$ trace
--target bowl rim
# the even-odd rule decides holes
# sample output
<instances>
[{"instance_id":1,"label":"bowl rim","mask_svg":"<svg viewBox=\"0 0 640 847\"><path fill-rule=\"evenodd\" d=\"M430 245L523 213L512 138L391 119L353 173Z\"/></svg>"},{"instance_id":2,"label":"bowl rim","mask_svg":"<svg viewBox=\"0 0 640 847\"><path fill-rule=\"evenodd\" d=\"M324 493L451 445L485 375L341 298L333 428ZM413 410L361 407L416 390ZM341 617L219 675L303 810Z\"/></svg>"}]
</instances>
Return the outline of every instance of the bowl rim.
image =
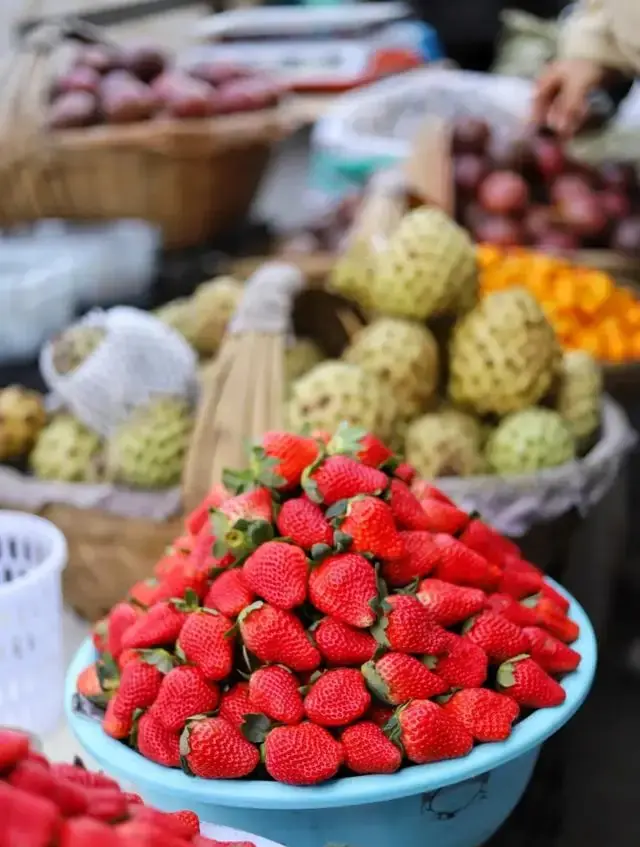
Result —
<instances>
[{"instance_id":1,"label":"bowl rim","mask_svg":"<svg viewBox=\"0 0 640 847\"><path fill-rule=\"evenodd\" d=\"M582 705L592 684L597 664L597 642L591 623L581 606L553 580L547 577L547 582L571 601L570 613L580 628L580 636L572 646L583 656L579 668L562 679L567 697L563 705L534 712L519 724L506 741L477 745L467 757L429 764L406 767L392 775L374 775L346 777L312 787L296 787L266 780L208 780L190 777L182 772L155 764L121 743L106 736L98 722L71 710L77 675L95 658L95 650L89 638L81 645L69 667L65 684L65 711L70 729L80 744L109 774L136 785L143 794L170 794L174 805L179 801L187 808L197 805L218 805L237 808L295 810L344 807L400 799L462 782L499 767L537 747L564 725Z\"/></svg>"}]
</instances>

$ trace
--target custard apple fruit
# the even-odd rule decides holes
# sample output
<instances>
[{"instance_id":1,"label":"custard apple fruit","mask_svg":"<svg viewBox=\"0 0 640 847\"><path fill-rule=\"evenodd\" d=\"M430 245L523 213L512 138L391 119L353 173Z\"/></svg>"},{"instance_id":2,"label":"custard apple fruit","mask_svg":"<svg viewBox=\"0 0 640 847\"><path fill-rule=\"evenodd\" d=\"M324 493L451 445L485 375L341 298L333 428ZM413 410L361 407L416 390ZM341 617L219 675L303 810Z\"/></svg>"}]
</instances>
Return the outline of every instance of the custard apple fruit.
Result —
<instances>
[{"instance_id":1,"label":"custard apple fruit","mask_svg":"<svg viewBox=\"0 0 640 847\"><path fill-rule=\"evenodd\" d=\"M485 453L488 465L493 472L502 475L532 473L542 469L560 466L574 459L576 454L575 441L567 425L556 411L537 406L507 415L490 436L485 449Z\"/></svg>"},{"instance_id":2,"label":"custard apple fruit","mask_svg":"<svg viewBox=\"0 0 640 847\"><path fill-rule=\"evenodd\" d=\"M72 482L99 482L103 476L104 465L103 444L101 438L68 413L62 413L53 417L41 432L29 457L30 467L36 476L45 480Z\"/></svg>"},{"instance_id":3,"label":"custard apple fruit","mask_svg":"<svg viewBox=\"0 0 640 847\"><path fill-rule=\"evenodd\" d=\"M602 371L598 362L587 351L566 351L562 359L556 395L555 407L565 422L580 448L588 446L600 424L603 383Z\"/></svg>"},{"instance_id":4,"label":"custard apple fruit","mask_svg":"<svg viewBox=\"0 0 640 847\"><path fill-rule=\"evenodd\" d=\"M324 359L325 357L320 347L311 338L295 338L291 344L285 350L284 362L285 380L286 384L289 385L301 377Z\"/></svg>"},{"instance_id":5,"label":"custard apple fruit","mask_svg":"<svg viewBox=\"0 0 640 847\"><path fill-rule=\"evenodd\" d=\"M405 437L405 459L416 468L421 476L428 479L443 476L468 476L480 473L484 468L484 462L480 446L480 428L476 421L471 417L459 412L444 411L425 414L411 423L407 429Z\"/></svg>"},{"instance_id":6,"label":"custard apple fruit","mask_svg":"<svg viewBox=\"0 0 640 847\"><path fill-rule=\"evenodd\" d=\"M36 391L29 390L17 385L13 385L0 390L0 461L4 461L22 456L29 452L33 446L37 437L47 422L47 416L42 395Z\"/></svg>"},{"instance_id":7,"label":"custard apple fruit","mask_svg":"<svg viewBox=\"0 0 640 847\"><path fill-rule=\"evenodd\" d=\"M534 297L524 289L513 288L489 295L469 313L456 323L450 343L450 364L449 395L453 403L482 415L493 413L502 416L537 403L550 388L559 369L561 353L554 331Z\"/></svg>"},{"instance_id":8,"label":"custard apple fruit","mask_svg":"<svg viewBox=\"0 0 640 847\"><path fill-rule=\"evenodd\" d=\"M52 357L55 370L61 375L66 375L76 370L95 352L106 336L106 329L98 326L78 325L67 330L54 340L52 347Z\"/></svg>"},{"instance_id":9,"label":"custard apple fruit","mask_svg":"<svg viewBox=\"0 0 640 847\"><path fill-rule=\"evenodd\" d=\"M129 419L120 425L109 440L107 448L107 466L109 477L115 481L127 486L153 489L169 487L179 483L185 460L193 424L192 412L189 404L180 398L164 397L155 400L135 411Z\"/></svg>"},{"instance_id":10,"label":"custard apple fruit","mask_svg":"<svg viewBox=\"0 0 640 847\"><path fill-rule=\"evenodd\" d=\"M352 342L343 354L344 361L358 365L376 378L388 394L395 398L400 416L405 419L413 418L425 411L437 388L439 373L439 358L437 344L431 332L424 325L396 318L379 318L358 332Z\"/></svg>"},{"instance_id":11,"label":"custard apple fruit","mask_svg":"<svg viewBox=\"0 0 640 847\"><path fill-rule=\"evenodd\" d=\"M397 415L395 402L375 377L357 365L335 360L328 360L317 365L292 385L291 396L287 406L287 418L289 426L295 431L301 431L305 428L333 431L344 421L354 426L362 427L384 439L390 436Z\"/></svg>"}]
</instances>

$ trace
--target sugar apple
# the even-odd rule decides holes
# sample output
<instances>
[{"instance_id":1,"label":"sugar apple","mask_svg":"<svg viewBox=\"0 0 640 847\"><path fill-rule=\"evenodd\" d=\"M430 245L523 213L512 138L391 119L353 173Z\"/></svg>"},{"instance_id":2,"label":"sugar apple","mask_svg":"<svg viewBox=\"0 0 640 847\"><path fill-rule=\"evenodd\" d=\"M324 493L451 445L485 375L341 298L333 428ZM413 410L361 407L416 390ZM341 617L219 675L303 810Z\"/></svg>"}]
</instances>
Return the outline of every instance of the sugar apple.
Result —
<instances>
[{"instance_id":1,"label":"sugar apple","mask_svg":"<svg viewBox=\"0 0 640 847\"><path fill-rule=\"evenodd\" d=\"M603 383L602 371L598 362L587 352L576 350L565 352L562 359L555 400L555 407L567 425L581 450L589 445L600 424Z\"/></svg>"},{"instance_id":2,"label":"sugar apple","mask_svg":"<svg viewBox=\"0 0 640 847\"><path fill-rule=\"evenodd\" d=\"M537 406L507 415L501 422L489 438L485 450L488 465L493 472L503 475L530 473L564 464L574 459L576 454L575 442L567 425L556 411Z\"/></svg>"},{"instance_id":3,"label":"sugar apple","mask_svg":"<svg viewBox=\"0 0 640 847\"><path fill-rule=\"evenodd\" d=\"M66 375L74 371L79 367L95 352L106 336L106 331L105 327L86 325L78 325L67 330L54 340L52 347L52 357L55 370L61 375Z\"/></svg>"},{"instance_id":4,"label":"sugar apple","mask_svg":"<svg viewBox=\"0 0 640 847\"><path fill-rule=\"evenodd\" d=\"M193 346L201 356L215 355L219 348L229 323L239 304L244 292L244 287L242 283L231 277L226 276L216 278L198 287L193 296L191 306L193 310Z\"/></svg>"},{"instance_id":5,"label":"sugar apple","mask_svg":"<svg viewBox=\"0 0 640 847\"><path fill-rule=\"evenodd\" d=\"M179 484L193 424L191 408L185 400L173 397L163 397L152 401L134 412L130 418L119 426L109 440L107 447L107 469L110 478L124 485L143 488L164 488Z\"/></svg>"},{"instance_id":6,"label":"sugar apple","mask_svg":"<svg viewBox=\"0 0 640 847\"><path fill-rule=\"evenodd\" d=\"M342 421L361 427L385 439L390 436L397 414L394 398L389 396L376 378L357 365L335 360L328 360L317 365L292 385L291 396L287 406L288 425L296 432L306 428L334 431Z\"/></svg>"},{"instance_id":7,"label":"sugar apple","mask_svg":"<svg viewBox=\"0 0 640 847\"><path fill-rule=\"evenodd\" d=\"M174 300L155 310L153 315L165 324L178 332L195 348L197 340L195 314L191 298L185 297Z\"/></svg>"},{"instance_id":8,"label":"sugar apple","mask_svg":"<svg viewBox=\"0 0 640 847\"><path fill-rule=\"evenodd\" d=\"M479 473L485 468L480 445L480 428L472 417L459 412L444 411L428 413L418 418L408 426L405 437L405 455L407 462L416 467L420 475L425 478L433 478L441 476L468 476Z\"/></svg>"},{"instance_id":9,"label":"sugar apple","mask_svg":"<svg viewBox=\"0 0 640 847\"><path fill-rule=\"evenodd\" d=\"M469 313L456 323L450 343L449 397L454 403L482 415L494 413L501 416L530 406L538 402L551 386L560 365L561 353L554 331L534 297L524 289L514 288L489 295Z\"/></svg>"},{"instance_id":10,"label":"sugar apple","mask_svg":"<svg viewBox=\"0 0 640 847\"><path fill-rule=\"evenodd\" d=\"M439 358L437 344L431 332L423 325L396 318L379 318L361 330L343 353L344 360L361 367L376 378L388 393L396 398L399 415L405 419L410 419L425 411L428 403L436 392L439 375Z\"/></svg>"},{"instance_id":11,"label":"sugar apple","mask_svg":"<svg viewBox=\"0 0 640 847\"><path fill-rule=\"evenodd\" d=\"M477 301L478 277L475 249L468 234L438 208L422 207L408 213L390 239L386 249L378 256L375 274L369 291L372 309L383 314L422 321L434 315L457 312L461 307L468 308Z\"/></svg>"},{"instance_id":12,"label":"sugar apple","mask_svg":"<svg viewBox=\"0 0 640 847\"><path fill-rule=\"evenodd\" d=\"M296 338L285 350L284 364L285 376L285 382L289 385L309 371L317 364L321 362L325 357L320 347L311 338Z\"/></svg>"},{"instance_id":13,"label":"sugar apple","mask_svg":"<svg viewBox=\"0 0 640 847\"><path fill-rule=\"evenodd\" d=\"M30 466L34 474L41 479L69 482L97 482L102 479L104 467L103 443L101 438L68 413L62 413L53 417L49 423L41 432L29 457Z\"/></svg>"},{"instance_id":14,"label":"sugar apple","mask_svg":"<svg viewBox=\"0 0 640 847\"><path fill-rule=\"evenodd\" d=\"M38 435L45 425L47 420L47 416L42 395L36 391L29 390L17 385L13 385L0 390L0 461L4 461L22 456L29 452L33 446Z\"/></svg>"}]
</instances>

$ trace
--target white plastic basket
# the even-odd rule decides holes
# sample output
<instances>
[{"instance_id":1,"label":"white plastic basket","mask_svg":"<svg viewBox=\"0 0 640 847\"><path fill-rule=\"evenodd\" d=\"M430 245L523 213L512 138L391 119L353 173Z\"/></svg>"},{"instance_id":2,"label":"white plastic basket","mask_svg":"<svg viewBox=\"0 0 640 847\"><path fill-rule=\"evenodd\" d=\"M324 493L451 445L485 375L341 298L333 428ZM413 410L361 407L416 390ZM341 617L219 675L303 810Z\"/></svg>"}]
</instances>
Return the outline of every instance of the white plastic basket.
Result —
<instances>
[{"instance_id":1,"label":"white plastic basket","mask_svg":"<svg viewBox=\"0 0 640 847\"><path fill-rule=\"evenodd\" d=\"M55 728L61 716L65 669L63 654L61 573L67 562L67 545L63 535L50 521L25 513L0 510L0 725L19 727L35 734L45 734Z\"/></svg>"}]
</instances>

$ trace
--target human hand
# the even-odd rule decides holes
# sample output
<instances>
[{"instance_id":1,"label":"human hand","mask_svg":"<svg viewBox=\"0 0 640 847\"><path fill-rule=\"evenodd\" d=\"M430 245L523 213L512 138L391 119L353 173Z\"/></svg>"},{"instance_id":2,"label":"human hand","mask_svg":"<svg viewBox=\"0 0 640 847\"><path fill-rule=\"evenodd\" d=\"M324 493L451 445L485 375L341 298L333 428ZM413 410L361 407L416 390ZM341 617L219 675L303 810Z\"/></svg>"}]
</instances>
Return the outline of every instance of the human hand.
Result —
<instances>
[{"instance_id":1,"label":"human hand","mask_svg":"<svg viewBox=\"0 0 640 847\"><path fill-rule=\"evenodd\" d=\"M582 127L589 117L589 94L604 83L608 75L607 69L593 61L582 59L563 59L554 62L547 66L538 80L533 103L533 121L540 126L547 126L562 137L571 137Z\"/></svg>"}]
</instances>

